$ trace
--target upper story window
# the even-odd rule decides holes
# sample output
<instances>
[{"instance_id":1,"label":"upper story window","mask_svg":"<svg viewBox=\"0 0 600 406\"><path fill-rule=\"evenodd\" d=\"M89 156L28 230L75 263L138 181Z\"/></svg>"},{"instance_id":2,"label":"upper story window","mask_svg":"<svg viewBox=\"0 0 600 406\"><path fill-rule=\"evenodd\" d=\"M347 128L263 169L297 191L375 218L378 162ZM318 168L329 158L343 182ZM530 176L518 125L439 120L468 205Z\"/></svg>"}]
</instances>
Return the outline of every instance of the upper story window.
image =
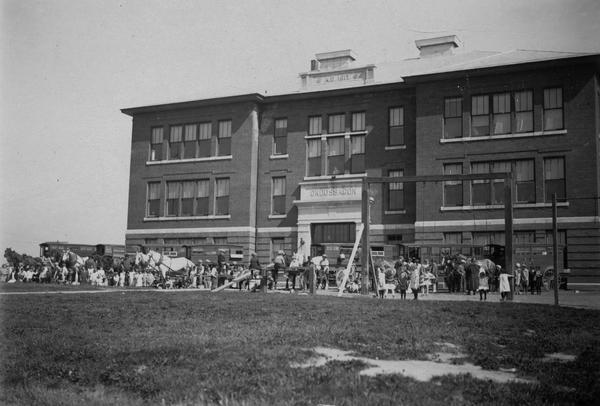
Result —
<instances>
[{"instance_id":1,"label":"upper story window","mask_svg":"<svg viewBox=\"0 0 600 406\"><path fill-rule=\"evenodd\" d=\"M182 186L182 182L176 181L171 182L167 182L166 185L167 189L166 210L166 216L180 216L181 210Z\"/></svg>"},{"instance_id":2,"label":"upper story window","mask_svg":"<svg viewBox=\"0 0 600 406\"><path fill-rule=\"evenodd\" d=\"M328 133L332 134L333 133L340 133L345 132L345 114L341 113L343 114L338 114L330 115L329 114Z\"/></svg>"},{"instance_id":3,"label":"upper story window","mask_svg":"<svg viewBox=\"0 0 600 406\"><path fill-rule=\"evenodd\" d=\"M492 190L492 200L493 204L504 204L505 199L504 180L502 179L494 179L492 182L493 185ZM512 170L512 161L496 161L491 163L491 172L496 173L510 173Z\"/></svg>"},{"instance_id":4,"label":"upper story window","mask_svg":"<svg viewBox=\"0 0 600 406\"><path fill-rule=\"evenodd\" d=\"M184 151L183 157L186 159L191 159L196 157L197 141L197 125L195 124L185 125L184 143L183 147Z\"/></svg>"},{"instance_id":5,"label":"upper story window","mask_svg":"<svg viewBox=\"0 0 600 406\"><path fill-rule=\"evenodd\" d=\"M514 171L516 174L516 195L515 200L519 203L535 203L535 187L534 164L534 160L520 160L514 162Z\"/></svg>"},{"instance_id":6,"label":"upper story window","mask_svg":"<svg viewBox=\"0 0 600 406\"><path fill-rule=\"evenodd\" d=\"M510 93L503 93L501 94L496 94L492 96L493 104L493 134L497 135L502 134L506 134L511 133L511 100Z\"/></svg>"},{"instance_id":7,"label":"upper story window","mask_svg":"<svg viewBox=\"0 0 600 406\"><path fill-rule=\"evenodd\" d=\"M463 206L463 192L462 181L458 180L459 181L444 181L444 200L443 204L447 207L454 206ZM462 174L462 163L453 163L451 164L444 164L444 175L453 175Z\"/></svg>"},{"instance_id":8,"label":"upper story window","mask_svg":"<svg viewBox=\"0 0 600 406\"><path fill-rule=\"evenodd\" d=\"M286 177L272 177L272 204L271 213L274 215L284 215L286 211Z\"/></svg>"},{"instance_id":9,"label":"upper story window","mask_svg":"<svg viewBox=\"0 0 600 406\"><path fill-rule=\"evenodd\" d=\"M231 155L231 124L232 124L231 120L224 120L219 122L216 155L219 156L224 156Z\"/></svg>"},{"instance_id":10,"label":"upper story window","mask_svg":"<svg viewBox=\"0 0 600 406\"><path fill-rule=\"evenodd\" d=\"M212 125L209 121L208 123L200 123L198 127L198 157L202 158L211 157L212 132Z\"/></svg>"},{"instance_id":11,"label":"upper story window","mask_svg":"<svg viewBox=\"0 0 600 406\"><path fill-rule=\"evenodd\" d=\"M198 216L205 216L209 215L209 204L210 188L209 179L196 181L195 202L194 214Z\"/></svg>"},{"instance_id":12,"label":"upper story window","mask_svg":"<svg viewBox=\"0 0 600 406\"><path fill-rule=\"evenodd\" d=\"M150 161L158 161L163 159L163 127L154 127L151 131L150 159Z\"/></svg>"},{"instance_id":13,"label":"upper story window","mask_svg":"<svg viewBox=\"0 0 600 406\"><path fill-rule=\"evenodd\" d=\"M331 175L344 174L345 170L345 139L342 135L342 137L331 137L327 139L327 162L328 174Z\"/></svg>"},{"instance_id":14,"label":"upper story window","mask_svg":"<svg viewBox=\"0 0 600 406\"><path fill-rule=\"evenodd\" d=\"M351 128L353 132L361 131L365 131L366 127L365 120L365 112L356 112L352 114L352 126Z\"/></svg>"},{"instance_id":15,"label":"upper story window","mask_svg":"<svg viewBox=\"0 0 600 406\"><path fill-rule=\"evenodd\" d=\"M230 186L230 182L229 178L219 178L215 180L215 215L229 215L229 200Z\"/></svg>"},{"instance_id":16,"label":"upper story window","mask_svg":"<svg viewBox=\"0 0 600 406\"><path fill-rule=\"evenodd\" d=\"M388 184L388 210L392 211L404 210L404 190L402 182L392 182ZM403 177L403 170L392 170L388 172L388 177Z\"/></svg>"},{"instance_id":17,"label":"upper story window","mask_svg":"<svg viewBox=\"0 0 600 406\"><path fill-rule=\"evenodd\" d=\"M515 114L515 131L518 133L533 131L533 92L531 91L514 92Z\"/></svg>"},{"instance_id":18,"label":"upper story window","mask_svg":"<svg viewBox=\"0 0 600 406\"><path fill-rule=\"evenodd\" d=\"M169 159L173 160L182 159L182 138L183 126L170 126L170 137L168 146L169 154Z\"/></svg>"},{"instance_id":19,"label":"upper story window","mask_svg":"<svg viewBox=\"0 0 600 406\"><path fill-rule=\"evenodd\" d=\"M489 109L489 96L485 95L472 96L471 111L471 136L485 136L489 135L489 130L490 124Z\"/></svg>"},{"instance_id":20,"label":"upper story window","mask_svg":"<svg viewBox=\"0 0 600 406\"><path fill-rule=\"evenodd\" d=\"M322 120L321 116L311 116L313 117L309 117L309 129L308 134L311 135L321 135L322 133Z\"/></svg>"},{"instance_id":21,"label":"upper story window","mask_svg":"<svg viewBox=\"0 0 600 406\"><path fill-rule=\"evenodd\" d=\"M404 111L403 107L393 107L389 109L389 117L388 140L388 145L392 146L403 145L405 144L404 135Z\"/></svg>"},{"instance_id":22,"label":"upper story window","mask_svg":"<svg viewBox=\"0 0 600 406\"><path fill-rule=\"evenodd\" d=\"M307 176L318 176L322 175L321 164L322 159L321 157L322 143L321 139L309 139L307 142Z\"/></svg>"},{"instance_id":23,"label":"upper story window","mask_svg":"<svg viewBox=\"0 0 600 406\"><path fill-rule=\"evenodd\" d=\"M160 190L161 182L149 182L147 185L147 193L146 216L149 217L156 217L160 216Z\"/></svg>"},{"instance_id":24,"label":"upper story window","mask_svg":"<svg viewBox=\"0 0 600 406\"><path fill-rule=\"evenodd\" d=\"M275 127L274 133L273 146L273 155L283 155L287 154L287 119L276 119L274 127Z\"/></svg>"},{"instance_id":25,"label":"upper story window","mask_svg":"<svg viewBox=\"0 0 600 406\"><path fill-rule=\"evenodd\" d=\"M545 201L548 202L552 202L553 194L557 194L557 201L564 201L566 198L566 188L565 169L564 158L560 157L544 158L544 179Z\"/></svg>"},{"instance_id":26,"label":"upper story window","mask_svg":"<svg viewBox=\"0 0 600 406\"><path fill-rule=\"evenodd\" d=\"M182 193L180 207L180 212L181 216L194 216L194 207L195 195L194 190L196 185L196 181L183 181L181 189Z\"/></svg>"},{"instance_id":27,"label":"upper story window","mask_svg":"<svg viewBox=\"0 0 600 406\"><path fill-rule=\"evenodd\" d=\"M444 106L444 138L449 139L462 137L462 98L458 97L452 98L446 98Z\"/></svg>"},{"instance_id":28,"label":"upper story window","mask_svg":"<svg viewBox=\"0 0 600 406\"><path fill-rule=\"evenodd\" d=\"M353 135L350 139L350 148L351 152L350 161L350 173L365 173L365 143L366 137L363 135Z\"/></svg>"},{"instance_id":29,"label":"upper story window","mask_svg":"<svg viewBox=\"0 0 600 406\"><path fill-rule=\"evenodd\" d=\"M491 184L489 179L485 179L481 180L473 180L471 184L471 205L487 205L491 204L492 198L492 191ZM485 174L490 172L490 164L486 162L471 163L471 174Z\"/></svg>"},{"instance_id":30,"label":"upper story window","mask_svg":"<svg viewBox=\"0 0 600 406\"><path fill-rule=\"evenodd\" d=\"M564 128L563 117L563 105L562 88L550 88L544 90L544 130L555 130Z\"/></svg>"}]
</instances>

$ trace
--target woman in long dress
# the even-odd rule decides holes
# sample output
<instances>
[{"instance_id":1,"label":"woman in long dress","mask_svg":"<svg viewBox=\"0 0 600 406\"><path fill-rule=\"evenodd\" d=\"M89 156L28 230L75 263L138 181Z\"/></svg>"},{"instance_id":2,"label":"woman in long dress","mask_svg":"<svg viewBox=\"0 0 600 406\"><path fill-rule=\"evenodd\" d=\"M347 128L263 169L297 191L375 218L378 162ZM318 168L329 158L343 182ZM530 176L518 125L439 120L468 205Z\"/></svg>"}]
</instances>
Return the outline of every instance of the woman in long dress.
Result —
<instances>
[{"instance_id":1,"label":"woman in long dress","mask_svg":"<svg viewBox=\"0 0 600 406\"><path fill-rule=\"evenodd\" d=\"M410 281L409 286L414 296L414 300L417 300L420 287L420 270L418 265L417 267L417 264L411 262L409 265L410 273Z\"/></svg>"}]
</instances>

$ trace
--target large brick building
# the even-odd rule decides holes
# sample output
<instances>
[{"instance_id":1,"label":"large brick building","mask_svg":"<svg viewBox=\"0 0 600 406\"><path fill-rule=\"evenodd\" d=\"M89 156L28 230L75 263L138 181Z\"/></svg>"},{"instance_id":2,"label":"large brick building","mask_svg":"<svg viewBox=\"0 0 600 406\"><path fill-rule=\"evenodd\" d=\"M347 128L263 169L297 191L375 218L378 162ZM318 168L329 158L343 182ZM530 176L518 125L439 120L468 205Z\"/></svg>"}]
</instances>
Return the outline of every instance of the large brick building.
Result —
<instances>
[{"instance_id":1,"label":"large brick building","mask_svg":"<svg viewBox=\"0 0 600 406\"><path fill-rule=\"evenodd\" d=\"M551 194L559 196L559 237L567 252L567 265L578 275L600 276L600 55L533 51L493 52L463 52L455 35L417 41L420 57L394 64L358 65L351 50L317 54L309 72L300 74L301 88L298 92L269 96L254 94L123 109L133 120L127 246L152 245L171 251L202 244L239 245L245 254L254 250L267 263L275 250L300 251L308 256L317 244L335 250L353 242L361 220L361 189L364 176L401 176L512 171L515 177L514 238L517 243L545 243L551 239ZM505 244L502 182L494 181L395 184L373 185L370 236L374 245L409 243Z\"/></svg>"}]
</instances>

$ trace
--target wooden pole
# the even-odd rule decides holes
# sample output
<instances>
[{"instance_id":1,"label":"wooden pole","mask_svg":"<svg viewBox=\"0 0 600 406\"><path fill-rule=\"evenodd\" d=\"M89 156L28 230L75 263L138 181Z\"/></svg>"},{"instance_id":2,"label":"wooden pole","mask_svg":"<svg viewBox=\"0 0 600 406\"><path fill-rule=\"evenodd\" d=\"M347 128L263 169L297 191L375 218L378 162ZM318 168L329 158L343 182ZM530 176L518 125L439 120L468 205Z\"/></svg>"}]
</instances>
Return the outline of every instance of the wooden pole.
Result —
<instances>
[{"instance_id":1,"label":"wooden pole","mask_svg":"<svg viewBox=\"0 0 600 406\"><path fill-rule=\"evenodd\" d=\"M560 281L559 282L558 261L558 240L557 211L557 196L555 192L552 199L553 207L553 255L554 277L554 303L557 307L559 304L558 290Z\"/></svg>"},{"instance_id":2,"label":"wooden pole","mask_svg":"<svg viewBox=\"0 0 600 406\"><path fill-rule=\"evenodd\" d=\"M365 295L368 294L368 288L369 278L368 269L369 237L370 228L369 225L370 209L368 191L368 183L366 179L363 179L362 192L362 214L361 212L363 226L361 259L362 275L361 294Z\"/></svg>"},{"instance_id":3,"label":"wooden pole","mask_svg":"<svg viewBox=\"0 0 600 406\"><path fill-rule=\"evenodd\" d=\"M514 283L513 252L513 184L513 179L512 174L507 175L504 181L505 197L505 265L505 271L510 275L512 275L511 282L511 291L508 296L509 301L513 299L514 287Z\"/></svg>"}]
</instances>

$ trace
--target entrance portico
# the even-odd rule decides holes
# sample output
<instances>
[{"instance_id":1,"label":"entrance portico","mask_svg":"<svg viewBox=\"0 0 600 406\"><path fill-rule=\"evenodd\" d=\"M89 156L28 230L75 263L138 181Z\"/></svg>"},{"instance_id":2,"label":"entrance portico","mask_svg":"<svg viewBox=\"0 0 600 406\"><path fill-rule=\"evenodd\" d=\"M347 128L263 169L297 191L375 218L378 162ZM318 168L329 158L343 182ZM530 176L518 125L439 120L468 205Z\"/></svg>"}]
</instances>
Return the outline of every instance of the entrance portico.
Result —
<instances>
[{"instance_id":1,"label":"entrance portico","mask_svg":"<svg viewBox=\"0 0 600 406\"><path fill-rule=\"evenodd\" d=\"M300 183L300 200L294 202L298 209L298 250L305 258L310 255L310 249L312 242L311 225L318 223L345 223L352 222L357 225L356 230L360 230L361 218L361 206L362 178L348 178L350 179L313 180Z\"/></svg>"}]
</instances>

